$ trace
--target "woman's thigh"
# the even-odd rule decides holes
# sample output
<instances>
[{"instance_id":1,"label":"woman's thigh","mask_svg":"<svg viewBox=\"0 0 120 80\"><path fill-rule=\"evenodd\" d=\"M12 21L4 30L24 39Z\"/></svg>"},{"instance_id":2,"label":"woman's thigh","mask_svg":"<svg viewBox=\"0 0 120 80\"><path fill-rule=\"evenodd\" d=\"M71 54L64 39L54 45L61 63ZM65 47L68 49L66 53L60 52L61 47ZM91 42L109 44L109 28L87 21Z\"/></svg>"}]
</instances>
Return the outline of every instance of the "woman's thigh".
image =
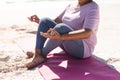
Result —
<instances>
[{"instance_id":1,"label":"woman's thigh","mask_svg":"<svg viewBox=\"0 0 120 80\"><path fill-rule=\"evenodd\" d=\"M76 57L77 58L83 58L84 56L84 46L82 40L66 40L68 41L64 41L63 44L62 44L64 49L63 50L72 56Z\"/></svg>"}]
</instances>

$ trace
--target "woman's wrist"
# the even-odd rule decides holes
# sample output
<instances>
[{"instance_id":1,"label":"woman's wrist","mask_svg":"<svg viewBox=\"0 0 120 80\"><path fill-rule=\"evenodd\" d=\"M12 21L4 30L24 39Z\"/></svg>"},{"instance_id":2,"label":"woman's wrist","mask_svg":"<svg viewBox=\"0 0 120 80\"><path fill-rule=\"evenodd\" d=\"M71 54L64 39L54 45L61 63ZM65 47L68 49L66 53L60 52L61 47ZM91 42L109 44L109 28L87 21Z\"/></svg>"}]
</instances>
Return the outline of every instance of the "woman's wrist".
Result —
<instances>
[{"instance_id":1,"label":"woman's wrist","mask_svg":"<svg viewBox=\"0 0 120 80\"><path fill-rule=\"evenodd\" d=\"M39 24L40 20L41 19L39 19L35 22Z\"/></svg>"}]
</instances>

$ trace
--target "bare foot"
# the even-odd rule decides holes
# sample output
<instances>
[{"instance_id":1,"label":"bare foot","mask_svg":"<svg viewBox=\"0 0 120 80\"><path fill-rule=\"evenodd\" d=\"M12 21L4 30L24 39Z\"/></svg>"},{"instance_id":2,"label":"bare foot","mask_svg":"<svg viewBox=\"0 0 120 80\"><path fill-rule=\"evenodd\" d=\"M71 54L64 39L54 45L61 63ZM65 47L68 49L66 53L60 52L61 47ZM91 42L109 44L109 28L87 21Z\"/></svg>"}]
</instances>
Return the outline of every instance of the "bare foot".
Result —
<instances>
[{"instance_id":1,"label":"bare foot","mask_svg":"<svg viewBox=\"0 0 120 80\"><path fill-rule=\"evenodd\" d=\"M27 58L31 58L35 55L34 54L33 52L28 52L26 53L27 57Z\"/></svg>"},{"instance_id":2,"label":"bare foot","mask_svg":"<svg viewBox=\"0 0 120 80\"><path fill-rule=\"evenodd\" d=\"M34 57L32 61L26 64L25 63L25 67L28 67L26 68L31 69L39 65L39 64L44 62L45 60L45 58L41 56L37 56L35 57Z\"/></svg>"}]
</instances>

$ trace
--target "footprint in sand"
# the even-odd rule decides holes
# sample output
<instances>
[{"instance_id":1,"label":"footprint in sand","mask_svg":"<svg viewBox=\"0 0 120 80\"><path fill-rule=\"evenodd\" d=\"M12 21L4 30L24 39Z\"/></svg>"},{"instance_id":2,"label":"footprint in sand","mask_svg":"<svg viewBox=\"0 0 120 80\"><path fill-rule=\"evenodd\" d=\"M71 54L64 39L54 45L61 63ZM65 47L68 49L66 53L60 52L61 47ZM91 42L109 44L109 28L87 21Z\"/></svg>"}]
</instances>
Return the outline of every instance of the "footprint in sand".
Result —
<instances>
[{"instance_id":1,"label":"footprint in sand","mask_svg":"<svg viewBox=\"0 0 120 80\"><path fill-rule=\"evenodd\" d=\"M0 54L0 61L8 61L10 58L8 55Z\"/></svg>"}]
</instances>

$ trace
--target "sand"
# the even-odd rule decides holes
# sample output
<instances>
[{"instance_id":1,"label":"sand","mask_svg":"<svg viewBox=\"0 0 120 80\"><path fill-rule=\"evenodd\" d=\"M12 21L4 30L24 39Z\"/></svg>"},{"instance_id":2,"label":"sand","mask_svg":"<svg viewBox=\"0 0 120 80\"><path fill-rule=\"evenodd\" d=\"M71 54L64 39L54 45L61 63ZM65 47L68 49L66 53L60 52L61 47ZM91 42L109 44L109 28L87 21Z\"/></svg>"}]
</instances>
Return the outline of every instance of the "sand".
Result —
<instances>
[{"instance_id":1,"label":"sand","mask_svg":"<svg viewBox=\"0 0 120 80\"><path fill-rule=\"evenodd\" d=\"M39 73L36 69L30 70L28 70L22 66L25 62L29 60L29 59L26 58L26 55L17 43L17 39L18 40L25 37L35 37L35 33L37 29L38 24L29 22L27 19L27 16L29 16L33 14L37 14L40 17L46 16L51 18L55 18L56 15L65 7L67 3L65 3L63 4L65 5L60 8L56 8L56 6L53 10L52 7L45 7L43 4L39 5L37 4L39 3L34 3L38 5L31 4L10 4L6 6L4 3L0 9L0 52L0 80L43 80L42 76ZM119 14L120 14L119 8L120 10L120 5L118 4L100 4L100 15L101 17L99 26L98 37L98 43L94 52L94 55L101 59L106 63L109 65L111 65L115 69L120 72L120 54L119 56L120 50L120 46L119 48L120 42L119 44L120 38L119 36L120 32L120 27L119 21L120 23L120 18ZM55 4L57 7L57 1L56 3L52 3L51 5ZM58 6L59 7L60 3ZM10 10L7 9L9 8ZM57 9L58 11L55 10Z\"/></svg>"}]
</instances>

